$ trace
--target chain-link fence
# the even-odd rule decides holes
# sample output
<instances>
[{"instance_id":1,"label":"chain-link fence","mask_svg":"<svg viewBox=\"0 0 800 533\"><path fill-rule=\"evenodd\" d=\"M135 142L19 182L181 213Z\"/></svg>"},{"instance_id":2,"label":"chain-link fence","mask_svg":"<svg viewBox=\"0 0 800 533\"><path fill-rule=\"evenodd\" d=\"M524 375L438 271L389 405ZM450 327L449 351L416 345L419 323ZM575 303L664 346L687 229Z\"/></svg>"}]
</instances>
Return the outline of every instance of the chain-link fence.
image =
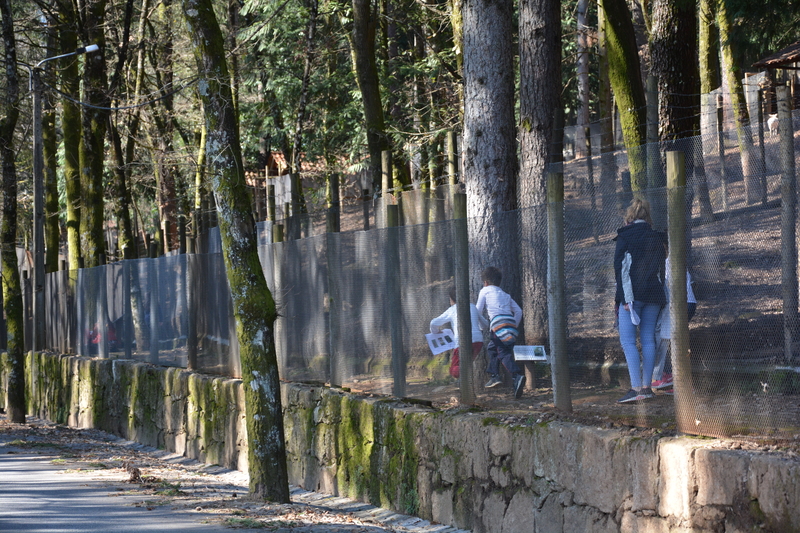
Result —
<instances>
[{"instance_id":1,"label":"chain-link fence","mask_svg":"<svg viewBox=\"0 0 800 533\"><path fill-rule=\"evenodd\" d=\"M655 228L664 231L669 220L664 151L681 150L686 159L687 263L698 308L689 325L689 372L672 383L692 408L693 427L680 427L682 431L713 435L749 434L787 437L800 433L800 365L797 359L797 251L794 232L794 171L784 172L796 127L784 119L777 135L757 136L750 130L708 134L665 146L647 146L644 178L633 176L624 150L565 163L552 170L564 174L564 281L567 340L564 354L551 354L547 338L547 205L535 206L494 217L492 235L512 235L506 254L487 256L505 273L503 287L519 300L525 312L521 345L543 345L550 361L519 361L528 378L526 390L515 400L508 374L503 386L485 389L487 358L486 342L474 362L472 387L479 406L524 409L553 404L550 363L554 357L565 357L569 365L571 403L577 413L608 416L642 425L660 426L675 420L675 397L659 389L646 402L618 403L631 381L619 338L615 308L614 240L637 180L645 180ZM477 246L472 246L470 272L456 273L452 190L415 191L381 201L357 204L340 212L342 232L323 232L324 216L282 223L287 241L272 243L273 227L268 223L259 225L259 255L279 312L274 334L282 379L325 383L367 393L399 396L448 404L460 401L460 381L451 374L452 350L435 353L426 336L431 321L450 307L449 290L462 275L468 276L473 303L480 288L481 259ZM47 347L55 350L192 368L213 374L240 376L230 293L220 252L133 260L79 271L50 273L46 282ZM472 241L485 221L469 219ZM667 353L666 364L675 363L659 335L659 353ZM670 368L652 379L668 382Z\"/></svg>"}]
</instances>

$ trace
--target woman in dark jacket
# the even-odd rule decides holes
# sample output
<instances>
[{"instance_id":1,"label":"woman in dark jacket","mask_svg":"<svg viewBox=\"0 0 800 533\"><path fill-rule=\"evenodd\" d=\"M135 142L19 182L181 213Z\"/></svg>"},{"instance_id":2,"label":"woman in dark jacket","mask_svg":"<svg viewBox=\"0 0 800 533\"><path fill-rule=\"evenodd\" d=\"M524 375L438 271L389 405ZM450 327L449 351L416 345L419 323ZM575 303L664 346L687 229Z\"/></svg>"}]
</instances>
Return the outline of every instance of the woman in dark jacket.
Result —
<instances>
[{"instance_id":1,"label":"woman in dark jacket","mask_svg":"<svg viewBox=\"0 0 800 533\"><path fill-rule=\"evenodd\" d=\"M656 354L655 328L660 310L666 301L663 283L664 275L663 270L666 256L665 235L652 229L649 204L645 199L635 198L626 212L625 225L617 231L614 263L616 282L616 303L619 307L619 329L621 345L625 354L631 381L631 389L619 402L624 403L654 397L650 386ZM637 326L642 348L641 355L637 347Z\"/></svg>"}]
</instances>

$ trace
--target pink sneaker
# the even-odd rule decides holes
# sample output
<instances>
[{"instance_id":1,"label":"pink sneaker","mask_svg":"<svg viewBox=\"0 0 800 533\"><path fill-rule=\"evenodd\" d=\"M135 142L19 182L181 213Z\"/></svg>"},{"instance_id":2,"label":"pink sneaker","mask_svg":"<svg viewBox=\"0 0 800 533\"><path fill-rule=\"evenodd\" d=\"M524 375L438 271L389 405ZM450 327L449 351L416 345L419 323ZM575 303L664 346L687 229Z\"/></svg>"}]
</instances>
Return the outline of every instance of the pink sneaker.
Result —
<instances>
[{"instance_id":1,"label":"pink sneaker","mask_svg":"<svg viewBox=\"0 0 800 533\"><path fill-rule=\"evenodd\" d=\"M652 382L651 387L653 389L661 389L668 388L673 386L673 378L671 374L664 374L661 380L655 381Z\"/></svg>"}]
</instances>

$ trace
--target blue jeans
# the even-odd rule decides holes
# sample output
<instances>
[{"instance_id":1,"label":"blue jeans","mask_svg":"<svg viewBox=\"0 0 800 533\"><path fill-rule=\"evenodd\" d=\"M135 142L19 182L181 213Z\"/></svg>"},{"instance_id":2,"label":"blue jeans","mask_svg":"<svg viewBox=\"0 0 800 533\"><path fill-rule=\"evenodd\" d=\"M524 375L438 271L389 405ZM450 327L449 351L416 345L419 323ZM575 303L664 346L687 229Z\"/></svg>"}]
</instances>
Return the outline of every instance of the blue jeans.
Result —
<instances>
[{"instance_id":1,"label":"blue jeans","mask_svg":"<svg viewBox=\"0 0 800 533\"><path fill-rule=\"evenodd\" d=\"M651 383L655 361L656 349L655 328L661 307L657 304L650 304L636 301L633 305L635 311L640 318L639 326L632 324L629 311L621 305L619 309L619 328L620 340L627 362L631 383L631 388L637 389L643 387L649 387ZM642 352L640 356L636 343L637 337L637 327L639 331Z\"/></svg>"},{"instance_id":2,"label":"blue jeans","mask_svg":"<svg viewBox=\"0 0 800 533\"><path fill-rule=\"evenodd\" d=\"M522 373L514 358L513 347L503 344L494 332L490 331L490 339L487 345L487 354L489 358L487 373L491 375L499 375L499 364L502 364L509 372L513 377Z\"/></svg>"}]
</instances>

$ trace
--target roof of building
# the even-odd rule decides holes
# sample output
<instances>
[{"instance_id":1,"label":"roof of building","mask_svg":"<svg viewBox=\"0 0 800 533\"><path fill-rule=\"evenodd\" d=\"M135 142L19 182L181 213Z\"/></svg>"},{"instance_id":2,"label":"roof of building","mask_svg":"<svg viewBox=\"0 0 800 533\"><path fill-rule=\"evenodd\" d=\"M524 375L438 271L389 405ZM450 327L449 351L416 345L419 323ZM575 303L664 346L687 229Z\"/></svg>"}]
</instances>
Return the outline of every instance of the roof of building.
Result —
<instances>
[{"instance_id":1,"label":"roof of building","mask_svg":"<svg viewBox=\"0 0 800 533\"><path fill-rule=\"evenodd\" d=\"M780 68L793 63L800 63L800 41L797 41L777 52L758 61L753 64L753 67L760 68Z\"/></svg>"}]
</instances>

